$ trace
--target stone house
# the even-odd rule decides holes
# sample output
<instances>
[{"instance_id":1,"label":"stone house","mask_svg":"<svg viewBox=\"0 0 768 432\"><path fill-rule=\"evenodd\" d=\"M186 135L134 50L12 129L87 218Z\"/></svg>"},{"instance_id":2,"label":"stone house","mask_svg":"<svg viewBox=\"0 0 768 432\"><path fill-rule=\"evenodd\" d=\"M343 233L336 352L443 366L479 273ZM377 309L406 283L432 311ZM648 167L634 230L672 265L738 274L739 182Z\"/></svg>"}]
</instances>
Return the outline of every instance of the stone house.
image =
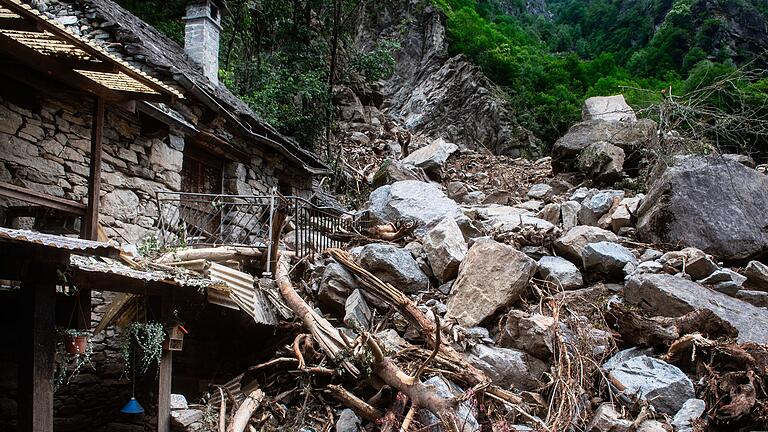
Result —
<instances>
[{"instance_id":1,"label":"stone house","mask_svg":"<svg viewBox=\"0 0 768 432\"><path fill-rule=\"evenodd\" d=\"M179 95L171 100L160 102L136 100L106 105L103 133L99 220L107 235L122 242L136 243L151 233L157 219L156 190L247 195L268 194L273 187L286 195L307 195L311 189L312 175L327 172L327 167L313 154L299 147L296 142L278 133L243 102L218 82L218 38L221 17L220 4L210 1L190 2L185 20L187 32L184 49L110 0L53 1L48 1L44 12L71 32L105 49L119 59L159 81ZM81 96L61 94L38 88L28 79L18 81L19 73L7 69L0 95L0 181L54 197L82 204L87 203L93 102ZM23 226L31 220L15 208L18 201L0 200L0 219L5 218L5 226ZM66 82L55 82L54 86L66 88Z\"/></svg>"},{"instance_id":2,"label":"stone house","mask_svg":"<svg viewBox=\"0 0 768 432\"><path fill-rule=\"evenodd\" d=\"M276 131L218 81L218 42L224 5L218 0L191 0L187 6L185 44L183 48L110 0L53 0L41 1L0 0L0 130L0 226L94 239L107 238L122 243L138 244L156 233L160 215L157 194L162 191L215 195L269 195L274 189L282 194L310 198L313 177L329 173L328 168L318 157ZM115 413L130 391L122 376L114 327L94 338L95 371L85 373L53 399L54 430L168 430L168 422L149 418L139 422L117 418ZM18 361L11 348L0 353L0 431L27 430L28 424L16 425L16 365ZM18 293L0 287L0 320L13 334L25 312L16 311ZM201 316L217 324L203 331L211 341L228 325L229 331L241 321L237 315L203 309ZM93 312L85 327L98 322L112 297L109 292L83 291L89 293L83 305ZM188 357L181 370L193 371L210 356ZM242 328L242 337L271 337L261 329ZM13 336L5 346L19 346L21 336ZM156 399L152 385L140 390Z\"/></svg>"}]
</instances>

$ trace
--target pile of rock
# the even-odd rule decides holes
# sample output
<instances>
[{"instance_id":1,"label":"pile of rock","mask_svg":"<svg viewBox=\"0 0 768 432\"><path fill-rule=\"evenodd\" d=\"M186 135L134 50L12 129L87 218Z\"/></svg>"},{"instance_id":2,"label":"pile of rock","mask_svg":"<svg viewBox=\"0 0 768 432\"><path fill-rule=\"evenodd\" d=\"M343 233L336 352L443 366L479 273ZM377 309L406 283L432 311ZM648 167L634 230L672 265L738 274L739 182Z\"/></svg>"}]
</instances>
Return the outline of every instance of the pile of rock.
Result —
<instances>
[{"instance_id":1,"label":"pile of rock","mask_svg":"<svg viewBox=\"0 0 768 432\"><path fill-rule=\"evenodd\" d=\"M531 186L523 201L510 205L479 203L450 183L446 190L438 184L407 179L379 187L370 195L370 213L379 223L409 220L415 224L414 238L405 245L373 244L353 250L360 264L384 281L429 305L429 313L438 315L463 337L453 340L471 362L502 386L529 391L541 387L545 372L558 373L557 356L563 342L571 351L590 346L589 356L599 362L617 343L607 328L595 327L587 311L564 320L537 306L543 289L558 293L554 298L609 299L609 304L635 304L651 315L671 318L706 309L738 331L738 342L768 343L768 266L759 260L747 261L745 267L728 267L738 259L765 257L766 221L758 216L758 208L768 208L768 178L726 156L680 158L657 174L648 194L632 195L623 190L563 186L562 177ZM602 367L614 393L626 404L625 410L595 394L587 430L594 431L691 429L696 422L716 421L703 415L707 407L686 371L659 356L658 346L630 347L606 360ZM317 289L320 301L352 295L358 285L352 276L340 274L334 262L327 262ZM449 147L438 141L416 154L414 166L438 174L450 156ZM608 116L585 107L587 122L605 122L604 128L623 128L635 121L632 115ZM641 405L668 416L633 424L633 418L627 415ZM392 331L405 344L420 338L408 325ZM459 391L445 376L440 385ZM661 244L656 249L638 238ZM538 245L520 238L540 238ZM462 196L460 204L449 197Z\"/></svg>"}]
</instances>

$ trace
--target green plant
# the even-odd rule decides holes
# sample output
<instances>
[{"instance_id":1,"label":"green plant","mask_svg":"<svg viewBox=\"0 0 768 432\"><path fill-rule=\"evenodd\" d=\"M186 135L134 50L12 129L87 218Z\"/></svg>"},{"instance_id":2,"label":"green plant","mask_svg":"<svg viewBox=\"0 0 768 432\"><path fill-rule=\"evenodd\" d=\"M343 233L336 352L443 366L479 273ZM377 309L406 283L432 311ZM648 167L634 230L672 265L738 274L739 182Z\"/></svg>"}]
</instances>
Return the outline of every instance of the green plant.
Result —
<instances>
[{"instance_id":1,"label":"green plant","mask_svg":"<svg viewBox=\"0 0 768 432\"><path fill-rule=\"evenodd\" d=\"M166 333L162 324L157 322L134 322L124 329L120 347L122 356L125 362L125 368L126 374L131 371L131 367L135 368L136 372L143 374L147 372L152 365L159 365L162 356L163 348L163 343L166 337Z\"/></svg>"},{"instance_id":2,"label":"green plant","mask_svg":"<svg viewBox=\"0 0 768 432\"><path fill-rule=\"evenodd\" d=\"M151 235L145 238L144 238L138 248L140 254L144 257L151 257L157 255L161 250L159 239L156 235Z\"/></svg>"},{"instance_id":3,"label":"green plant","mask_svg":"<svg viewBox=\"0 0 768 432\"><path fill-rule=\"evenodd\" d=\"M366 81L373 82L390 77L394 73L396 64L395 60L392 53L401 47L397 40L385 39L377 43L373 50L366 52L360 53L352 59L350 64L353 70L365 77Z\"/></svg>"},{"instance_id":4,"label":"green plant","mask_svg":"<svg viewBox=\"0 0 768 432\"><path fill-rule=\"evenodd\" d=\"M68 384L73 378L79 374L83 367L87 365L93 368L91 360L92 352L92 345L90 342L90 332L82 330L59 327L57 331L56 364L56 369L54 379L54 390ZM88 338L85 351L82 353L73 354L68 351L66 344L69 339L76 337L84 337Z\"/></svg>"}]
</instances>

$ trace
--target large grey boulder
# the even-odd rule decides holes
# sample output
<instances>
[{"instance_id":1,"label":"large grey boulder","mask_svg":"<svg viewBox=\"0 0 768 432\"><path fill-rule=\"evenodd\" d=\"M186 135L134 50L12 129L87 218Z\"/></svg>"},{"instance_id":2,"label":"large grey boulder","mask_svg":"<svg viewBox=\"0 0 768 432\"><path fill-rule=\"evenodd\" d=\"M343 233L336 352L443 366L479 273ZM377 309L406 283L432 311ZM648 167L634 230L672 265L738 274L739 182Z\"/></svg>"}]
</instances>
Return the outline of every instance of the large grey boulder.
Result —
<instances>
[{"instance_id":1,"label":"large grey boulder","mask_svg":"<svg viewBox=\"0 0 768 432\"><path fill-rule=\"evenodd\" d=\"M449 316L455 318L462 325L466 327L476 326L494 315L498 310L519 300L527 291L528 283L536 270L536 262L513 247L485 238L475 241L464 260L460 265L458 277L453 285L447 304Z\"/></svg>"},{"instance_id":2,"label":"large grey boulder","mask_svg":"<svg viewBox=\"0 0 768 432\"><path fill-rule=\"evenodd\" d=\"M539 272L543 279L553 283L564 290L570 290L580 288L584 285L582 275L578 268L572 263L564 258L553 256L544 256L538 262L539 268Z\"/></svg>"},{"instance_id":3,"label":"large grey boulder","mask_svg":"<svg viewBox=\"0 0 768 432\"><path fill-rule=\"evenodd\" d=\"M609 96L597 96L586 99L582 107L582 118L584 121L595 120L602 120L610 122L617 122L621 121L628 122L635 122L637 118L633 109L627 104L622 94Z\"/></svg>"},{"instance_id":4,"label":"large grey boulder","mask_svg":"<svg viewBox=\"0 0 768 432\"><path fill-rule=\"evenodd\" d=\"M623 269L628 264L637 265L637 260L630 250L618 243L604 242L589 243L585 247L582 254L583 266L586 271L599 273L612 276L623 275Z\"/></svg>"},{"instance_id":5,"label":"large grey boulder","mask_svg":"<svg viewBox=\"0 0 768 432\"><path fill-rule=\"evenodd\" d=\"M646 242L678 244L696 247L727 261L742 260L763 255L768 252L768 218L765 213L768 208L768 177L735 161L714 154L714 156L679 156L659 175L653 175L654 180L638 211L637 231L641 239Z\"/></svg>"},{"instance_id":6,"label":"large grey boulder","mask_svg":"<svg viewBox=\"0 0 768 432\"><path fill-rule=\"evenodd\" d=\"M453 279L457 276L460 263L464 260L468 250L464 237L458 225L454 219L450 217L446 217L428 231L424 238L424 248L430 265L435 276L442 284Z\"/></svg>"},{"instance_id":7,"label":"large grey boulder","mask_svg":"<svg viewBox=\"0 0 768 432\"><path fill-rule=\"evenodd\" d=\"M421 270L419 264L408 250L385 244L369 244L362 249L357 259L359 264L386 283L390 283L396 288L409 293L417 292L429 288L428 276Z\"/></svg>"},{"instance_id":8,"label":"large grey boulder","mask_svg":"<svg viewBox=\"0 0 768 432\"><path fill-rule=\"evenodd\" d=\"M577 168L588 177L600 183L609 183L618 181L622 176L625 157L625 153L623 149L612 144L602 141L589 144L579 155L577 161Z\"/></svg>"},{"instance_id":9,"label":"large grey boulder","mask_svg":"<svg viewBox=\"0 0 768 432\"><path fill-rule=\"evenodd\" d=\"M653 148L658 140L656 123L647 119L643 119L636 122L610 122L602 120L591 120L578 123L571 127L565 135L556 141L552 150L552 169L556 173L576 170L576 164L579 153L592 143L603 141L623 149L626 154L642 154L643 150Z\"/></svg>"},{"instance_id":10,"label":"large grey boulder","mask_svg":"<svg viewBox=\"0 0 768 432\"><path fill-rule=\"evenodd\" d=\"M546 365L540 360L521 351L505 348L493 347L481 344L473 346L467 359L474 365L485 372L494 383L503 387L510 387L522 390L533 390L541 386L540 378L546 370Z\"/></svg>"},{"instance_id":11,"label":"large grey boulder","mask_svg":"<svg viewBox=\"0 0 768 432\"><path fill-rule=\"evenodd\" d=\"M618 242L618 237L612 232L596 227L579 225L569 230L562 236L555 241L555 250L561 255L566 257L573 262L582 264L582 254L587 244L604 241L613 242Z\"/></svg>"},{"instance_id":12,"label":"large grey boulder","mask_svg":"<svg viewBox=\"0 0 768 432\"><path fill-rule=\"evenodd\" d=\"M667 414L673 414L678 412L685 402L695 396L693 384L689 378L677 367L658 359L644 355L633 357L621 362L614 362L607 367L603 365L610 377L612 382L620 384L625 395L646 401L658 411Z\"/></svg>"},{"instance_id":13,"label":"large grey boulder","mask_svg":"<svg viewBox=\"0 0 768 432\"><path fill-rule=\"evenodd\" d=\"M738 338L739 342L745 342L768 343L768 310L754 306L746 302L707 288L694 282L668 274L643 274L631 276L624 289L625 300L639 305L644 309L656 315L671 317L676 317L698 309L709 309L720 318L734 326L739 332Z\"/></svg>"},{"instance_id":14,"label":"large grey boulder","mask_svg":"<svg viewBox=\"0 0 768 432\"><path fill-rule=\"evenodd\" d=\"M370 207L370 212L374 219L383 222L392 222L405 219L414 221L422 231L428 225L445 217L461 217L462 213L456 202L448 198L436 183L428 183L411 180L407 180L380 187L372 192L369 199Z\"/></svg>"},{"instance_id":15,"label":"large grey boulder","mask_svg":"<svg viewBox=\"0 0 768 432\"><path fill-rule=\"evenodd\" d=\"M442 177L442 169L450 155L458 150L458 145L447 142L439 138L427 146L420 148L410 154L402 160L403 163L424 169L425 172L438 178Z\"/></svg>"}]
</instances>

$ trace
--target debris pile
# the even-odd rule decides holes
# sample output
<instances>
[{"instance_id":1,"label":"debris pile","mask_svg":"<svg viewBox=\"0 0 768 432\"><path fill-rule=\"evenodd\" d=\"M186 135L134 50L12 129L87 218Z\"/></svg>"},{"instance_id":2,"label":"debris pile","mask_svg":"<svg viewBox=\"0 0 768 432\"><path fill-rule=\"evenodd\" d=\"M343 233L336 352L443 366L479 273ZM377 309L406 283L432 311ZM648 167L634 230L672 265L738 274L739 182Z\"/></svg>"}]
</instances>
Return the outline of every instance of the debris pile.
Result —
<instances>
[{"instance_id":1,"label":"debris pile","mask_svg":"<svg viewBox=\"0 0 768 432\"><path fill-rule=\"evenodd\" d=\"M299 256L289 246L280 250L274 279L253 279L254 291L263 295L265 308L277 310L276 327L291 334L292 344L276 347L274 357L247 370L227 383L213 383L203 419L187 430L416 431L677 431L761 429L768 425L768 268L765 263L764 230L755 219L768 185L767 176L722 156L696 157L695 162L662 166L650 182L648 196L620 189L592 187L606 178L550 174L549 161L495 160L436 140L396 162L380 161L379 172L389 166L409 166L419 177L398 179L392 172L371 192L366 206L373 226L363 233L338 233L318 228L323 236L349 239L348 247ZM738 198L722 192L694 199L730 173L749 180L735 186ZM732 244L708 234L721 229L740 242ZM604 122L594 103L589 106L590 122ZM640 121L622 114L614 125ZM731 217L746 218L750 223L730 224ZM696 175L678 174L691 166ZM658 215L679 215L665 220Z\"/></svg>"}]
</instances>

